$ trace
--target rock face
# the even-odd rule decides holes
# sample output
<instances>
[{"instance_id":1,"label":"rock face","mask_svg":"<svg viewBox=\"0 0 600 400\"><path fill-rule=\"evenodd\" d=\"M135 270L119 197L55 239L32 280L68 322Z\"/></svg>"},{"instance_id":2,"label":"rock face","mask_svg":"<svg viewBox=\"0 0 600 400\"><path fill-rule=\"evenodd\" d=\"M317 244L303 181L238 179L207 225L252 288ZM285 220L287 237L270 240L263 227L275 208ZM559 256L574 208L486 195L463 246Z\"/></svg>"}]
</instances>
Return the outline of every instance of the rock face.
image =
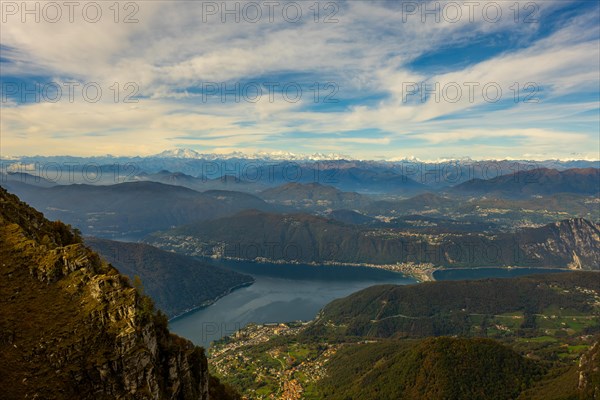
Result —
<instances>
[{"instance_id":1,"label":"rock face","mask_svg":"<svg viewBox=\"0 0 600 400\"><path fill-rule=\"evenodd\" d=\"M208 399L208 368L203 349L196 347L190 342L169 333L165 316L154 311L152 301L136 291L125 277L82 244L79 236L62 223L49 221L0 187L0 337L0 384L3 399L171 399L175 400Z\"/></svg>"},{"instance_id":2,"label":"rock face","mask_svg":"<svg viewBox=\"0 0 600 400\"><path fill-rule=\"evenodd\" d=\"M566 265L571 269L597 270L600 266L600 225L581 218L560 221L535 229L528 229L520 232L518 240L530 260L545 259L548 263L556 265Z\"/></svg>"},{"instance_id":3,"label":"rock face","mask_svg":"<svg viewBox=\"0 0 600 400\"><path fill-rule=\"evenodd\" d=\"M595 399L600 399L600 337L599 340L592 346L588 352L581 356L579 363L579 375L578 388L586 397L584 398Z\"/></svg>"}]
</instances>

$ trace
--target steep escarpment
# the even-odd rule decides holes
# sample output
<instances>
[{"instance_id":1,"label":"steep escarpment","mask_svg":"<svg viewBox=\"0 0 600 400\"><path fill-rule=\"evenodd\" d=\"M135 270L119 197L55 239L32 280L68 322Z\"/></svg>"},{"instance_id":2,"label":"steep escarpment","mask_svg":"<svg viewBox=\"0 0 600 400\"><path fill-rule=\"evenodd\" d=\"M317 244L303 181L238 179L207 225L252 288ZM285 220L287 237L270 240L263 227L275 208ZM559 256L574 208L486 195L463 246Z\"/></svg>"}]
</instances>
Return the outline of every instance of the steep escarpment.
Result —
<instances>
[{"instance_id":1,"label":"steep escarpment","mask_svg":"<svg viewBox=\"0 0 600 400\"><path fill-rule=\"evenodd\" d=\"M3 399L43 398L48 399L207 399L209 391L209 374L203 349L196 347L190 342L169 333L165 316L154 311L152 301L135 290L126 278L81 243L81 238L63 223L47 221L43 216L0 187L0 382Z\"/></svg>"},{"instance_id":2,"label":"steep escarpment","mask_svg":"<svg viewBox=\"0 0 600 400\"><path fill-rule=\"evenodd\" d=\"M527 229L518 233L518 240L521 244L521 247L529 259L534 261L544 259L555 265L562 265L567 264L570 269L595 269L590 266L600 266L600 226L590 221L580 218L558 221L538 229Z\"/></svg>"},{"instance_id":3,"label":"steep escarpment","mask_svg":"<svg viewBox=\"0 0 600 400\"><path fill-rule=\"evenodd\" d=\"M538 382L530 388L521 393L517 400L563 400L567 399L580 400L594 400L600 398L600 337L596 337L595 343L587 350L571 365L565 368L556 370L554 373L549 374L549 379L542 380Z\"/></svg>"}]
</instances>

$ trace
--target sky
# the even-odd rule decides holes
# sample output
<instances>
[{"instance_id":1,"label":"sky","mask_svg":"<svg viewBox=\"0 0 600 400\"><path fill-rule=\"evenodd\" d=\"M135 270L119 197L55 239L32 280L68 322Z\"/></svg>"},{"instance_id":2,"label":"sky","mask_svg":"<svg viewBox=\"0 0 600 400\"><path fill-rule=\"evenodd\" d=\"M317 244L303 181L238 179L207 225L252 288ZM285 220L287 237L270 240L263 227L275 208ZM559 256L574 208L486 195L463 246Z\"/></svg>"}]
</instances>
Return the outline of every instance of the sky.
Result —
<instances>
[{"instance_id":1,"label":"sky","mask_svg":"<svg viewBox=\"0 0 600 400\"><path fill-rule=\"evenodd\" d=\"M0 155L151 155L167 149L190 148L202 153L258 152L339 153L356 158L394 160L414 157L424 160L464 157L476 159L600 159L600 2L596 1L282 1L218 1L28 2L1 0L0 35Z\"/></svg>"}]
</instances>

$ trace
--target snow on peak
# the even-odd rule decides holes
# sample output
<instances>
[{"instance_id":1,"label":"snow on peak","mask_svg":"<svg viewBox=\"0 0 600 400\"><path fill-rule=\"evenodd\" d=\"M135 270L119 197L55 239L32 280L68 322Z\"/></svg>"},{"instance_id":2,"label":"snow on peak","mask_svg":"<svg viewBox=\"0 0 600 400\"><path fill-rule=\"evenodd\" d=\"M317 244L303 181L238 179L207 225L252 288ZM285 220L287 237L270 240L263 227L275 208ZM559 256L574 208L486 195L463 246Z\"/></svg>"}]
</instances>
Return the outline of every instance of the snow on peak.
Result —
<instances>
[{"instance_id":1,"label":"snow on peak","mask_svg":"<svg viewBox=\"0 0 600 400\"><path fill-rule=\"evenodd\" d=\"M318 161L349 160L353 158L346 155L331 153L327 154L321 153L308 154L294 153L285 151L265 152L263 151L251 154L237 151L229 153L219 154L203 154L191 149L171 149L149 157L156 158L171 158L194 159L204 159L209 160L238 158L264 160L281 161L285 160L290 161Z\"/></svg>"},{"instance_id":2,"label":"snow on peak","mask_svg":"<svg viewBox=\"0 0 600 400\"><path fill-rule=\"evenodd\" d=\"M151 157L162 158L178 158L193 159L197 159L202 157L202 155L194 150L185 148L186 149L178 149L166 150Z\"/></svg>"}]
</instances>

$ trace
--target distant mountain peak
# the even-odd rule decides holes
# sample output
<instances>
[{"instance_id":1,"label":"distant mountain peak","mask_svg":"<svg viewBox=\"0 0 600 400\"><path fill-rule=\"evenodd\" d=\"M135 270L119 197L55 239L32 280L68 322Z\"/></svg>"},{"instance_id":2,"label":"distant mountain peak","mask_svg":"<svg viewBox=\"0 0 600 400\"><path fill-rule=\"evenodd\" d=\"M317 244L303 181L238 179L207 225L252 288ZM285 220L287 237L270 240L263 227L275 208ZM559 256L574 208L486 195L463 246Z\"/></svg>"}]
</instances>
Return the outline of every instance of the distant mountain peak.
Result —
<instances>
[{"instance_id":1,"label":"distant mountain peak","mask_svg":"<svg viewBox=\"0 0 600 400\"><path fill-rule=\"evenodd\" d=\"M150 157L163 158L174 158L195 159L202 158L202 155L194 150L187 148L180 148L176 149L166 150L158 154L152 156Z\"/></svg>"},{"instance_id":2,"label":"distant mountain peak","mask_svg":"<svg viewBox=\"0 0 600 400\"><path fill-rule=\"evenodd\" d=\"M252 159L272 161L325 161L352 160L351 156L335 153L316 153L310 154L296 153L284 151L276 151L272 152L260 151L256 153L247 153L236 151L230 153L216 154L210 153L206 154L187 148L178 148L176 149L166 150L160 153L147 157L150 158L169 158L192 159L205 159L209 160L218 159L226 159L237 158Z\"/></svg>"},{"instance_id":3,"label":"distant mountain peak","mask_svg":"<svg viewBox=\"0 0 600 400\"><path fill-rule=\"evenodd\" d=\"M302 161L308 160L313 161L326 161L349 160L354 159L347 155L340 154L336 153L318 153L308 154L296 153L281 151L277 151L275 152L259 152L252 155L251 157L260 159Z\"/></svg>"}]
</instances>

